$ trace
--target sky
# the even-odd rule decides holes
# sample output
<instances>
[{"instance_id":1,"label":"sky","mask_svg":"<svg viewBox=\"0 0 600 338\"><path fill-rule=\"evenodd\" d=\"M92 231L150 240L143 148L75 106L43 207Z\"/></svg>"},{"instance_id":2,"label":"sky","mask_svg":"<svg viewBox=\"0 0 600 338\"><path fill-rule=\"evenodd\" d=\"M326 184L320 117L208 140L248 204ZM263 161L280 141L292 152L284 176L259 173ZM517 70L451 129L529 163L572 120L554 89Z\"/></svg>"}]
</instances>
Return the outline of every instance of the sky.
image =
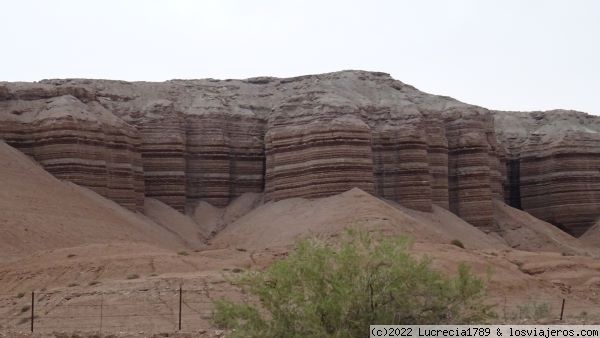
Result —
<instances>
[{"instance_id":1,"label":"sky","mask_svg":"<svg viewBox=\"0 0 600 338\"><path fill-rule=\"evenodd\" d=\"M592 0L366 0L362 1L344 0L250 0L53 0L6 0L0 9L0 30L2 38L0 53L0 81L34 81L51 78L93 78L156 81L199 78L245 78L265 75L284 77L352 69L388 72L395 78L430 93L450 96L465 102L499 110L525 110L574 109L600 115L600 1Z\"/></svg>"}]
</instances>

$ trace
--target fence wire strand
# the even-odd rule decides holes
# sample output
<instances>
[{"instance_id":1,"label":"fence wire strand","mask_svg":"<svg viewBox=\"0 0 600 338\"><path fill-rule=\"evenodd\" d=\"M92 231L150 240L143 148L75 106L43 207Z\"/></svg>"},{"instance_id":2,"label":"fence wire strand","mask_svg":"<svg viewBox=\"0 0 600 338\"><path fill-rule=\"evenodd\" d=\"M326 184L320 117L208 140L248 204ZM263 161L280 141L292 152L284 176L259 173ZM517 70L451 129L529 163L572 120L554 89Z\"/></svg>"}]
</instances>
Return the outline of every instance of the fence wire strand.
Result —
<instances>
[{"instance_id":1,"label":"fence wire strand","mask_svg":"<svg viewBox=\"0 0 600 338\"><path fill-rule=\"evenodd\" d=\"M137 290L119 290L103 292L35 292L32 300L31 293L0 293L0 332L13 330L24 331L29 329L33 321L34 332L42 332L52 330L109 330L113 329L124 330L177 330L180 324L183 329L204 329L213 316L213 297L208 296L213 293L232 291L223 289L155 289L149 288ZM500 316L500 320L511 321L525 319L537 320L545 318L555 321L560 319L562 313L563 319L587 317L593 315L600 320L600 306L590 300L582 299L543 296L537 297L533 295L527 298L510 295L499 295L489 299L489 303L495 305L494 310ZM35 308L32 316L31 307Z\"/></svg>"}]
</instances>

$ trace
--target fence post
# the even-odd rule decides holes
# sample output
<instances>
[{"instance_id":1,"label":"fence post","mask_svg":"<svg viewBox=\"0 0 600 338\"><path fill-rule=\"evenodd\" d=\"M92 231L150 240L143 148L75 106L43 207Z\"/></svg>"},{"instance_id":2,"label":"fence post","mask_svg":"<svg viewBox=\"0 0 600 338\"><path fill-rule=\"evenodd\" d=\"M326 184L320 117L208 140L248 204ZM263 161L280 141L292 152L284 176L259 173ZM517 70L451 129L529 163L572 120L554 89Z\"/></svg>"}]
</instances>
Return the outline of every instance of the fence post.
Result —
<instances>
[{"instance_id":1,"label":"fence post","mask_svg":"<svg viewBox=\"0 0 600 338\"><path fill-rule=\"evenodd\" d=\"M100 328L99 332L101 333L102 332L103 318L103 293L101 293L100 312Z\"/></svg>"},{"instance_id":2,"label":"fence post","mask_svg":"<svg viewBox=\"0 0 600 338\"><path fill-rule=\"evenodd\" d=\"M563 320L563 316L565 304L565 298L563 298L562 301L561 309L560 318L561 322Z\"/></svg>"},{"instance_id":3,"label":"fence post","mask_svg":"<svg viewBox=\"0 0 600 338\"><path fill-rule=\"evenodd\" d=\"M179 293L179 315L178 326L178 330L181 331L182 327L182 284L180 284Z\"/></svg>"},{"instance_id":4,"label":"fence post","mask_svg":"<svg viewBox=\"0 0 600 338\"><path fill-rule=\"evenodd\" d=\"M31 304L30 309L31 307L30 325L31 332L33 333L34 329L34 313L35 299L35 295L34 291L32 291L31 296Z\"/></svg>"}]
</instances>

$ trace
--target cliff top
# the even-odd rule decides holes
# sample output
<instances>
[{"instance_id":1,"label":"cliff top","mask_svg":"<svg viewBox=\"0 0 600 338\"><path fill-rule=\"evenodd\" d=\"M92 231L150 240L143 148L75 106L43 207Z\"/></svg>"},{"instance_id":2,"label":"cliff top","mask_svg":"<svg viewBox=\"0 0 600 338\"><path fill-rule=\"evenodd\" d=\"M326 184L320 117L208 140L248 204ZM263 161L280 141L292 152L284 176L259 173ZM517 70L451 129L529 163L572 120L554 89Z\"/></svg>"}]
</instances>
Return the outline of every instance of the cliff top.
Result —
<instances>
[{"instance_id":1,"label":"cliff top","mask_svg":"<svg viewBox=\"0 0 600 338\"><path fill-rule=\"evenodd\" d=\"M85 79L50 79L32 83L24 82L0 82L0 114L2 119L26 123L69 116L76 119L91 120L101 123L121 126L133 123L140 119L159 118L172 114L197 115L223 114L267 120L276 124L280 117L301 125L311 116L326 118L333 115L358 114L371 120L372 124L381 126L394 125L394 120L402 120L404 124L413 119L429 114L441 115L450 112L456 116L488 114L488 109L461 102L450 97L426 93L393 78L388 73L357 70L344 70L330 73L281 78L263 76L244 79L203 79L187 80L177 79L161 82L130 82L115 80ZM509 150L527 146L532 138L549 142L571 138L596 137L600 129L600 118L582 112L563 110L520 112L492 111L497 137L509 145Z\"/></svg>"}]
</instances>

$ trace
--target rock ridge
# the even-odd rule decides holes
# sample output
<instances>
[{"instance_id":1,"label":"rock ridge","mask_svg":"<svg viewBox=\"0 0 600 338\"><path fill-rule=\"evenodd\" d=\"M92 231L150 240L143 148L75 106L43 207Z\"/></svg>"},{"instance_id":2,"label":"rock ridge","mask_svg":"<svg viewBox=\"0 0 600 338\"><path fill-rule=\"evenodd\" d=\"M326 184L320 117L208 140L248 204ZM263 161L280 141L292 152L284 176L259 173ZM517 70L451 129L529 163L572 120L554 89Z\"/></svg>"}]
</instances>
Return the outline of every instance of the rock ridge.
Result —
<instances>
[{"instance_id":1,"label":"rock ridge","mask_svg":"<svg viewBox=\"0 0 600 338\"><path fill-rule=\"evenodd\" d=\"M86 186L132 210L142 210L144 197L153 198L181 211L201 200L222 208L242 193L264 193L266 202L295 197L313 198L333 195L356 187L413 209L429 213L435 204L450 211L486 231L494 231L493 199L504 200L558 226L577 234L589 227L599 212L597 199L600 188L598 133L600 122L596 117L574 112L541 112L521 113L492 111L447 97L428 94L394 79L387 73L348 70L338 72L289 78L257 77L244 80L172 80L160 83L78 79L44 80L38 83L0 83L0 138L34 158L55 176Z\"/></svg>"}]
</instances>

